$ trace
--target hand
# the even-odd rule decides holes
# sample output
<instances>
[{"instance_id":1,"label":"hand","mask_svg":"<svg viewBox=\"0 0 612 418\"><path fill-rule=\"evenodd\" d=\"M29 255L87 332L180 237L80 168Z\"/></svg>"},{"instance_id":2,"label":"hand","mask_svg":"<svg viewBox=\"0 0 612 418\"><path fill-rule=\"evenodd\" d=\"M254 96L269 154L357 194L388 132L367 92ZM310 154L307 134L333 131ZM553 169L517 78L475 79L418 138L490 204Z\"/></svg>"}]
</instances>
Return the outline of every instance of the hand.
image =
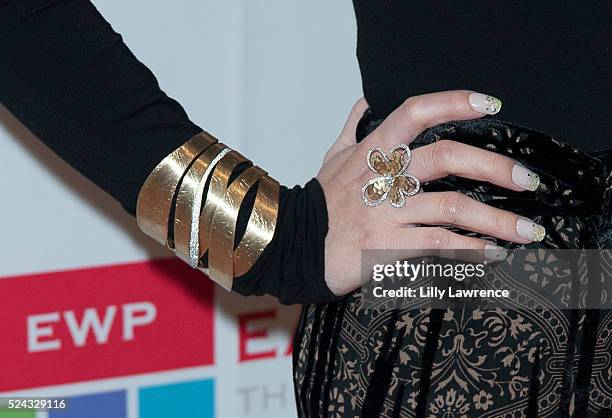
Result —
<instances>
[{"instance_id":1,"label":"hand","mask_svg":"<svg viewBox=\"0 0 612 418\"><path fill-rule=\"evenodd\" d=\"M383 121L379 127L357 145L355 138L356 125L368 106L364 99L360 99L354 106L338 139L325 155L322 167L317 176L325 194L329 220L329 228L325 243L325 268L327 285L335 295L347 294L365 283L360 271L360 249L386 249L429 251L453 249L467 249L481 251L484 259L495 260L505 257L505 250L484 240L460 235L440 226L451 225L516 243L527 243L543 239L545 232L542 227L511 212L498 209L472 199L458 192L420 193L407 199L404 208L395 208L386 201L376 207L366 207L361 196L363 185L377 175L367 167L366 158L370 148L380 147L387 152L399 143L410 144L423 130L448 121L476 119L499 110L490 107L485 95L468 91L448 91L412 97L408 99ZM535 190L540 185L538 176L510 158L456 141L440 140L435 143L415 149L407 172L417 177L423 183L450 175L483 181L515 191Z\"/></svg>"}]
</instances>

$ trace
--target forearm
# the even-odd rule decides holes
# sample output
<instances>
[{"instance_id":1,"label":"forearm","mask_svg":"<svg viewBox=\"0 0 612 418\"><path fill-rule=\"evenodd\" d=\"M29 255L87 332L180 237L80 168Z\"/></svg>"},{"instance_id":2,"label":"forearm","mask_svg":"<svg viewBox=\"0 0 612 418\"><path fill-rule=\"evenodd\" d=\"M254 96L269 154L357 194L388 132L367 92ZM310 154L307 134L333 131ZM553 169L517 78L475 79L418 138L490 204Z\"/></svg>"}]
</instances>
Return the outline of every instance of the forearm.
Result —
<instances>
[{"instance_id":1,"label":"forearm","mask_svg":"<svg viewBox=\"0 0 612 418\"><path fill-rule=\"evenodd\" d=\"M189 120L181 106L161 90L153 74L134 57L121 38L88 1L20 1L3 2L0 12L0 101L36 135L48 146L70 164L116 198L130 213L134 213L139 189L149 173L162 158L202 129Z\"/></svg>"},{"instance_id":2,"label":"forearm","mask_svg":"<svg viewBox=\"0 0 612 418\"><path fill-rule=\"evenodd\" d=\"M139 193L149 174L164 158L203 129L190 121L182 107L162 91L150 70L137 60L118 35L89 1L20 1L0 1L0 101L36 135L59 156L110 194L131 213L135 215ZM235 280L234 290L244 295L270 293L287 303L325 301L333 296L323 283L323 266L312 264L321 261L322 245L326 230L325 206L321 199L322 193L317 197L305 189L297 188L291 190L281 187L277 227L272 240L250 271ZM236 230L243 230L248 219L242 211ZM318 208L316 212L311 211L314 203ZM316 229L305 226L318 224Z\"/></svg>"}]
</instances>

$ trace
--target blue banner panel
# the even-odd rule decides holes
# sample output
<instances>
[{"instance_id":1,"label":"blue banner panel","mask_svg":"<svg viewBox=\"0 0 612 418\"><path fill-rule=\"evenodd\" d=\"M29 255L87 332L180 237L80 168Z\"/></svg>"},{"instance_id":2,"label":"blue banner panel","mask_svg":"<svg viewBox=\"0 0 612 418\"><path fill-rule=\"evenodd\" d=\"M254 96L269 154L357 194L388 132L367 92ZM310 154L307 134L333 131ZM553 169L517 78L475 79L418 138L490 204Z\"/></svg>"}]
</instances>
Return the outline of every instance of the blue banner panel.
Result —
<instances>
[{"instance_id":1,"label":"blue banner panel","mask_svg":"<svg viewBox=\"0 0 612 418\"><path fill-rule=\"evenodd\" d=\"M214 382L211 378L206 380L194 381L184 383L150 387L140 389L140 418L214 418Z\"/></svg>"},{"instance_id":2,"label":"blue banner panel","mask_svg":"<svg viewBox=\"0 0 612 418\"><path fill-rule=\"evenodd\" d=\"M126 391L119 391L115 392L111 392L67 398L67 408L64 410L53 409L55 410L49 410L49 418L126 418Z\"/></svg>"}]
</instances>

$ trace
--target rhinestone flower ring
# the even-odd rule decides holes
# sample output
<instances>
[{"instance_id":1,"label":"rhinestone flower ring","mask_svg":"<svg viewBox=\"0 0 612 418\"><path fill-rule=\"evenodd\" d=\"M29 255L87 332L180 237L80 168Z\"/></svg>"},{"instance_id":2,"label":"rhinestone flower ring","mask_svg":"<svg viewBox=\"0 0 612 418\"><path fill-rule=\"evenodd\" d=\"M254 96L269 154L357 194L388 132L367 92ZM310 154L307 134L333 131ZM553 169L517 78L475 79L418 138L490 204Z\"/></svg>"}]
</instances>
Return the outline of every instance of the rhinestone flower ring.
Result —
<instances>
[{"instance_id":1,"label":"rhinestone flower ring","mask_svg":"<svg viewBox=\"0 0 612 418\"><path fill-rule=\"evenodd\" d=\"M405 172L411 160L411 152L408 146L404 144L400 144L392 148L388 154L385 154L382 148L374 148L369 150L367 157L367 163L369 168L375 173L379 175L366 183L362 189L362 195L364 203L368 206L379 206L389 195L391 205L397 208L401 208L405 205L406 197L416 195L420 189L420 181L414 176Z\"/></svg>"}]
</instances>

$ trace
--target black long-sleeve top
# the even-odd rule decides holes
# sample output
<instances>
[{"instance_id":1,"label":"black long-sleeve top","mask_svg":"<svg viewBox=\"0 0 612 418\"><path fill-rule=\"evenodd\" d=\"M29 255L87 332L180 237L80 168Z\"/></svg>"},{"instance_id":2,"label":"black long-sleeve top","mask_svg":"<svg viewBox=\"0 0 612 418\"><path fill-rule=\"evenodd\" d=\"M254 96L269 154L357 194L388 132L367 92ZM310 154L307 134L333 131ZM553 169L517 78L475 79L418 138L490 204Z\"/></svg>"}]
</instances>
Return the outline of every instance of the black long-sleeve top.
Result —
<instances>
[{"instance_id":1,"label":"black long-sleeve top","mask_svg":"<svg viewBox=\"0 0 612 418\"><path fill-rule=\"evenodd\" d=\"M358 52L365 94L376 117L384 117L408 95L464 87L505 98L504 118L556 134L563 139L591 147L609 146L608 96L610 71L608 30L612 5L608 2L593 4L591 8L556 4L551 1L521 3L477 1L466 3L446 1L441 3L404 1L354 0L358 24ZM138 191L149 173L163 158L202 129L190 120L180 105L161 90L154 76L134 55L88 0L0 0L0 102L58 155L106 191L134 215ZM243 294L271 293L286 302L321 302L335 299L324 282L324 241L328 226L324 194L314 178L305 187L281 188L279 219L274 238L250 273L236 280L234 289Z\"/></svg>"},{"instance_id":2,"label":"black long-sleeve top","mask_svg":"<svg viewBox=\"0 0 612 418\"><path fill-rule=\"evenodd\" d=\"M611 43L612 2L593 0L577 1L537 0L533 1L485 0L458 1L454 0L353 0L357 17L358 35L357 53L360 65L365 95L376 118L384 118L407 97L434 91L469 89L493 95L503 100L503 110L496 118L535 129L568 143L591 151L612 148L611 121L612 54Z\"/></svg>"}]
</instances>

